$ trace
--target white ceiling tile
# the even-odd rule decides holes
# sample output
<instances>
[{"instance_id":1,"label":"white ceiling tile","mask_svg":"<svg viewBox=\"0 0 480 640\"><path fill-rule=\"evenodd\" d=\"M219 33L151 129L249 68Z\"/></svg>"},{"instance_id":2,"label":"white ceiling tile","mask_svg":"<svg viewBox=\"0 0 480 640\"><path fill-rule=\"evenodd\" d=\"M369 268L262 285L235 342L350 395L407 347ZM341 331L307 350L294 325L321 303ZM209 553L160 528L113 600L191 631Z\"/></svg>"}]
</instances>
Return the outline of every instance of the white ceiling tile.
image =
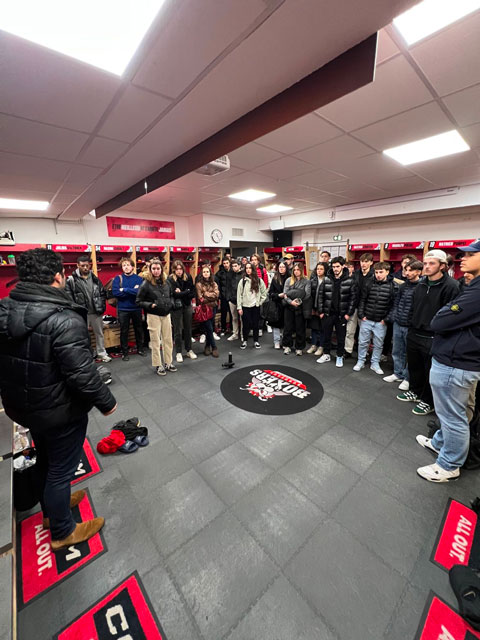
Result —
<instances>
[{"instance_id":1,"label":"white ceiling tile","mask_svg":"<svg viewBox=\"0 0 480 640\"><path fill-rule=\"evenodd\" d=\"M65 182L66 185L71 185L83 187L87 186L97 178L100 174L102 170L100 168L83 165L74 165L72 169Z\"/></svg>"},{"instance_id":2,"label":"white ceiling tile","mask_svg":"<svg viewBox=\"0 0 480 640\"><path fill-rule=\"evenodd\" d=\"M355 131L354 135L379 151L411 142L451 130L453 127L452 123L435 101L424 105Z\"/></svg>"},{"instance_id":3,"label":"white ceiling tile","mask_svg":"<svg viewBox=\"0 0 480 640\"><path fill-rule=\"evenodd\" d=\"M264 146L252 142L233 151L228 154L232 165L244 169L253 169L267 163L282 157L282 154Z\"/></svg>"},{"instance_id":4,"label":"white ceiling tile","mask_svg":"<svg viewBox=\"0 0 480 640\"><path fill-rule=\"evenodd\" d=\"M285 179L300 175L311 171L314 167L310 164L296 158L286 156L284 157L259 167L257 170L258 173L279 179Z\"/></svg>"},{"instance_id":5,"label":"white ceiling tile","mask_svg":"<svg viewBox=\"0 0 480 640\"><path fill-rule=\"evenodd\" d=\"M475 148L480 148L480 123L471 126L462 128L460 132L462 136L472 149Z\"/></svg>"},{"instance_id":6,"label":"white ceiling tile","mask_svg":"<svg viewBox=\"0 0 480 640\"><path fill-rule=\"evenodd\" d=\"M96 167L106 167L113 163L128 147L127 143L100 137L95 137L79 159L80 162Z\"/></svg>"},{"instance_id":7,"label":"white ceiling tile","mask_svg":"<svg viewBox=\"0 0 480 640\"><path fill-rule=\"evenodd\" d=\"M0 152L0 184L5 185L13 189L24 189L27 187L32 190L51 191L55 191L61 186L64 179L72 165L63 162L14 154Z\"/></svg>"},{"instance_id":8,"label":"white ceiling tile","mask_svg":"<svg viewBox=\"0 0 480 640\"><path fill-rule=\"evenodd\" d=\"M118 102L109 114L99 132L103 136L109 137L120 141L131 142L140 135L145 128L164 111L171 101L166 98L142 90L134 86L128 86Z\"/></svg>"},{"instance_id":9,"label":"white ceiling tile","mask_svg":"<svg viewBox=\"0 0 480 640\"><path fill-rule=\"evenodd\" d=\"M330 168L333 163L340 164L345 159L350 159L366 155L372 152L372 149L361 142L348 135L343 135L306 150L297 152L295 156L318 167Z\"/></svg>"},{"instance_id":10,"label":"white ceiling tile","mask_svg":"<svg viewBox=\"0 0 480 640\"><path fill-rule=\"evenodd\" d=\"M472 87L450 95L443 98L443 102L461 127L480 122L480 83Z\"/></svg>"},{"instance_id":11,"label":"white ceiling tile","mask_svg":"<svg viewBox=\"0 0 480 640\"><path fill-rule=\"evenodd\" d=\"M290 181L298 185L303 185L319 189L326 190L326 185L333 183L344 178L344 176L336 173L321 169L307 174L292 178Z\"/></svg>"},{"instance_id":12,"label":"white ceiling tile","mask_svg":"<svg viewBox=\"0 0 480 640\"><path fill-rule=\"evenodd\" d=\"M443 96L480 82L480 11L477 12L441 31L432 37L411 47L409 52L420 66L439 95Z\"/></svg>"},{"instance_id":13,"label":"white ceiling tile","mask_svg":"<svg viewBox=\"0 0 480 640\"><path fill-rule=\"evenodd\" d=\"M437 188L436 185L425 179L415 176L403 178L391 181L386 181L381 184L381 188L389 193L389 195L402 195L429 191Z\"/></svg>"},{"instance_id":14,"label":"white ceiling tile","mask_svg":"<svg viewBox=\"0 0 480 640\"><path fill-rule=\"evenodd\" d=\"M438 176L448 176L449 172L461 172L462 168L472 166L477 164L479 160L477 155L473 150L459 153L428 161L418 163L410 165L411 169L418 175L432 181L437 182Z\"/></svg>"},{"instance_id":15,"label":"white ceiling tile","mask_svg":"<svg viewBox=\"0 0 480 640\"><path fill-rule=\"evenodd\" d=\"M403 55L394 58L377 67L374 82L347 95L319 110L318 113L347 131L351 131L403 111L420 105L432 100L432 95Z\"/></svg>"},{"instance_id":16,"label":"white ceiling tile","mask_svg":"<svg viewBox=\"0 0 480 640\"><path fill-rule=\"evenodd\" d=\"M365 185L361 185L341 192L334 195L340 196L349 200L350 202L372 200L384 198L388 195L387 192L382 189L371 186Z\"/></svg>"},{"instance_id":17,"label":"white ceiling tile","mask_svg":"<svg viewBox=\"0 0 480 640\"><path fill-rule=\"evenodd\" d=\"M314 114L308 114L268 134L257 139L256 142L283 153L292 154L338 136L342 133L339 129L326 122Z\"/></svg>"},{"instance_id":18,"label":"white ceiling tile","mask_svg":"<svg viewBox=\"0 0 480 640\"><path fill-rule=\"evenodd\" d=\"M385 29L381 29L378 34L377 57L376 59L377 65L394 56L401 52L388 34Z\"/></svg>"},{"instance_id":19,"label":"white ceiling tile","mask_svg":"<svg viewBox=\"0 0 480 640\"><path fill-rule=\"evenodd\" d=\"M374 154L360 158L354 159L350 161L344 161L343 166L344 174L349 177L357 181L367 183L374 186L380 186L386 180L393 180L397 178L412 176L412 172L393 160L381 154Z\"/></svg>"}]
</instances>

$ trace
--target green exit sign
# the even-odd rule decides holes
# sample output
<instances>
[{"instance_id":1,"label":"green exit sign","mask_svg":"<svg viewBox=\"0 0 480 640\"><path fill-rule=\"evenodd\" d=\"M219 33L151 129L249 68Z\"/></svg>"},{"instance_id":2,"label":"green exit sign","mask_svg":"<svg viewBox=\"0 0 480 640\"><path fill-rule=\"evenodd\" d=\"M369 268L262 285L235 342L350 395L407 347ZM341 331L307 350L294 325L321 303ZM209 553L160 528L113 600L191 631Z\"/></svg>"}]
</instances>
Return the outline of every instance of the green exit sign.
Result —
<instances>
[{"instance_id":1,"label":"green exit sign","mask_svg":"<svg viewBox=\"0 0 480 640\"><path fill-rule=\"evenodd\" d=\"M334 235L333 237L333 241L341 241L342 239L342 235L338 234L340 235Z\"/></svg>"}]
</instances>

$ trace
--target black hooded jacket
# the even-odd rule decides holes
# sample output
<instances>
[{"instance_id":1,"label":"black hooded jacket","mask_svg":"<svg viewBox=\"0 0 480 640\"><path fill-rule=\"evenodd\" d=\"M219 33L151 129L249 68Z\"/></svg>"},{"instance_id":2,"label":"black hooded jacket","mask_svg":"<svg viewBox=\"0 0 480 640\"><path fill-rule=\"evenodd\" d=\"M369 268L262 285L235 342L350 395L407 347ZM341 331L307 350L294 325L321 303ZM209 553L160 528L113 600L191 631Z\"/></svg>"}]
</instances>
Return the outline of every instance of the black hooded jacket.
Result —
<instances>
[{"instance_id":1,"label":"black hooded jacket","mask_svg":"<svg viewBox=\"0 0 480 640\"><path fill-rule=\"evenodd\" d=\"M339 308L338 316L353 315L355 309L357 296L356 289L353 278L349 274L348 268L344 267L340 277ZM331 268L323 282L323 293L321 290L317 298L317 307L319 314L324 314L328 317L331 313L335 282L335 277Z\"/></svg>"},{"instance_id":2,"label":"black hooded jacket","mask_svg":"<svg viewBox=\"0 0 480 640\"><path fill-rule=\"evenodd\" d=\"M76 304L86 308L88 310L90 306L88 301L89 293L85 280L75 270L72 275L67 278L66 285L66 291L69 296ZM106 293L102 283L96 275L91 272L91 276L93 283L93 294L91 302L95 312L98 315L104 315L106 308Z\"/></svg>"},{"instance_id":3,"label":"black hooded jacket","mask_svg":"<svg viewBox=\"0 0 480 640\"><path fill-rule=\"evenodd\" d=\"M3 405L8 416L13 420L26 427L39 429L60 428L82 417L94 406L105 414L115 406L115 398L101 380L93 361L86 321L86 310L72 302L63 289L27 282L20 282L7 298L0 300L0 389Z\"/></svg>"},{"instance_id":4,"label":"black hooded jacket","mask_svg":"<svg viewBox=\"0 0 480 640\"><path fill-rule=\"evenodd\" d=\"M363 289L369 283L374 280L375 274L374 269L372 265L366 275L364 276L360 268L354 272L352 276L354 281L356 290L356 300L355 307L357 308L359 304Z\"/></svg>"},{"instance_id":5,"label":"black hooded jacket","mask_svg":"<svg viewBox=\"0 0 480 640\"><path fill-rule=\"evenodd\" d=\"M440 309L454 299L460 291L459 283L445 273L439 280L433 282L429 282L427 277L422 277L420 281L415 289L413 299L413 308L410 325L416 334L427 337L433 337L434 332L430 325L433 318Z\"/></svg>"}]
</instances>

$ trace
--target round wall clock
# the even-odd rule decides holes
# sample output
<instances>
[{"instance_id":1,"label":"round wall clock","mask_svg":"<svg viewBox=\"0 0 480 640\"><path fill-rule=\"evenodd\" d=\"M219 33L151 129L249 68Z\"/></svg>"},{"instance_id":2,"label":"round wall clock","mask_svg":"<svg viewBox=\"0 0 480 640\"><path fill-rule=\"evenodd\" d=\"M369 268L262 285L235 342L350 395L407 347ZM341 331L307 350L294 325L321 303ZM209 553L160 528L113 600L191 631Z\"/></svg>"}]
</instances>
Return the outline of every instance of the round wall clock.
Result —
<instances>
[{"instance_id":1,"label":"round wall clock","mask_svg":"<svg viewBox=\"0 0 480 640\"><path fill-rule=\"evenodd\" d=\"M217 228L215 229L213 229L211 233L211 237L212 241L218 244L223 238L223 234L221 230Z\"/></svg>"}]
</instances>

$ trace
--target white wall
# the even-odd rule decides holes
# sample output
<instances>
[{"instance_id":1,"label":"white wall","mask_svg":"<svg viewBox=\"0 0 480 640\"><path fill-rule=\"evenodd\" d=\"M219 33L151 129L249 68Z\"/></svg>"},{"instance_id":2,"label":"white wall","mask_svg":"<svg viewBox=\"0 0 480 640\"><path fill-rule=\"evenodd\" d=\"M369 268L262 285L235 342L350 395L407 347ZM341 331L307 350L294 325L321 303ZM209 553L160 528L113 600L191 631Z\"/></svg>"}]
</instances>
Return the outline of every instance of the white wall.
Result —
<instances>
[{"instance_id":1,"label":"white wall","mask_svg":"<svg viewBox=\"0 0 480 640\"><path fill-rule=\"evenodd\" d=\"M216 246L211 237L211 233L214 229L218 229L223 233L223 238L218 246L229 246L230 241L246 243L272 243L272 231L259 231L259 221L254 219L240 218L226 216L208 215L203 215L204 235L204 239L203 246ZM243 229L243 236L234 236L232 232L234 228L239 229Z\"/></svg>"}]
</instances>

